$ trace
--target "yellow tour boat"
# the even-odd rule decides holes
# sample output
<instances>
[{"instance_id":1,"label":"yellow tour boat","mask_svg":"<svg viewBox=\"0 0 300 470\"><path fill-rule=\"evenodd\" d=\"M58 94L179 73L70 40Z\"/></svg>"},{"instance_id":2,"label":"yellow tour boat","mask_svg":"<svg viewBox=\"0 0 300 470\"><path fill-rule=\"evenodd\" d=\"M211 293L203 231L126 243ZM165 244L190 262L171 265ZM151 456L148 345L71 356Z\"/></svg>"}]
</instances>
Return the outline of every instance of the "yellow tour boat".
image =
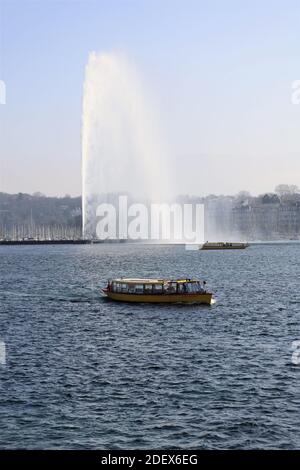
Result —
<instances>
[{"instance_id":1,"label":"yellow tour boat","mask_svg":"<svg viewBox=\"0 0 300 470\"><path fill-rule=\"evenodd\" d=\"M244 249L248 247L250 245L247 243L243 243L225 242L206 242L199 248L202 250L215 250L234 249Z\"/></svg>"},{"instance_id":2,"label":"yellow tour boat","mask_svg":"<svg viewBox=\"0 0 300 470\"><path fill-rule=\"evenodd\" d=\"M211 304L212 298L212 294L205 289L206 282L197 280L187 279L172 280L166 279L143 279L121 278L109 280L106 288L102 290L103 294L110 299L118 301L131 302L167 303L190 303Z\"/></svg>"}]
</instances>

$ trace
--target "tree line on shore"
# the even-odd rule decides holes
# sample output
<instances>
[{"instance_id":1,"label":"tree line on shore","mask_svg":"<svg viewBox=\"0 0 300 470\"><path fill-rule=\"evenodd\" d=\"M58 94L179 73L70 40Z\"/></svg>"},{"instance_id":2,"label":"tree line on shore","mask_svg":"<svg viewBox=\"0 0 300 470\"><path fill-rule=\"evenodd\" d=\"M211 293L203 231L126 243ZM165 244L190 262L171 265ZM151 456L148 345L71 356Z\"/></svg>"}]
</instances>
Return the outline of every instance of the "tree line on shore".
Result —
<instances>
[{"instance_id":1,"label":"tree line on shore","mask_svg":"<svg viewBox=\"0 0 300 470\"><path fill-rule=\"evenodd\" d=\"M253 196L248 191L242 191L235 195L209 195L204 197L185 195L178 196L177 201L181 203L200 202L204 204L207 215L207 222L206 226L207 234L210 238L235 236L241 238L254 239L258 237L264 239L273 238L300 238L300 189L295 185L289 185L281 184L276 187L274 192ZM67 195L63 197L47 197L41 193L27 194L23 193L11 194L0 192L0 239L16 239L37 238L41 239L68 238L81 238L82 221L81 197L71 197Z\"/></svg>"}]
</instances>

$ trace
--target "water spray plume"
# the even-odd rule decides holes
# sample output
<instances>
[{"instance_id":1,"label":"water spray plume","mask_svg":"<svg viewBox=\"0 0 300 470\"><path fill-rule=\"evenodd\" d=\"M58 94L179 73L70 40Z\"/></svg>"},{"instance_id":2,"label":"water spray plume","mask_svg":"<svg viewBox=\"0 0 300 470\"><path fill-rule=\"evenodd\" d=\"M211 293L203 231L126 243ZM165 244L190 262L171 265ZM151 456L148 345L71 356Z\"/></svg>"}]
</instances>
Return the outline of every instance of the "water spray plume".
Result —
<instances>
[{"instance_id":1,"label":"water spray plume","mask_svg":"<svg viewBox=\"0 0 300 470\"><path fill-rule=\"evenodd\" d=\"M93 237L96 217L95 209L98 203L103 201L109 193L131 193L134 197L143 198L153 201L162 201L169 197L170 191L169 182L170 176L167 170L166 153L160 134L158 124L152 104L148 102L136 69L124 56L116 53L99 53L92 52L89 56L85 74L83 97L82 130L82 191L83 233L85 237Z\"/></svg>"}]
</instances>

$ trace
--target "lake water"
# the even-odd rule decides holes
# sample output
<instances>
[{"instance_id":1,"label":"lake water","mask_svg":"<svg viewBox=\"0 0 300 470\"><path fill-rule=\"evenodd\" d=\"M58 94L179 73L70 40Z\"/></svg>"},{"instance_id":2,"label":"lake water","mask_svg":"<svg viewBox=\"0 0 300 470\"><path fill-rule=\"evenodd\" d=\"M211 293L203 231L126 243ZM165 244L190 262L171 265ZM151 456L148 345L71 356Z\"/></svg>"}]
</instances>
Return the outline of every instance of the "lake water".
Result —
<instances>
[{"instance_id":1,"label":"lake water","mask_svg":"<svg viewBox=\"0 0 300 470\"><path fill-rule=\"evenodd\" d=\"M121 245L0 247L0 339L6 345L6 364L0 365L0 448L57 449L147 449L300 448L300 366L292 362L292 342L300 339L300 243L251 245L247 250L200 252L172 246ZM134 305L111 302L100 297L99 289L110 276L142 277L197 277L206 280L209 288L214 292L216 301L213 306L177 305Z\"/></svg>"}]
</instances>

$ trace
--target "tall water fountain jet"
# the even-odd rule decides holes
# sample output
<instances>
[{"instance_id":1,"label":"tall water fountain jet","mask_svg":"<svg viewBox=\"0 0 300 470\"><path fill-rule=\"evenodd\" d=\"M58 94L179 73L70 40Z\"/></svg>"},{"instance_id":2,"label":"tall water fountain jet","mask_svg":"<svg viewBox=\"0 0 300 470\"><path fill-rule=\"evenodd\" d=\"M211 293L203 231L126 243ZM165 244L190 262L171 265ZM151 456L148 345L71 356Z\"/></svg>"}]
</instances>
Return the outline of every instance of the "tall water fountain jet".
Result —
<instances>
[{"instance_id":1,"label":"tall water fountain jet","mask_svg":"<svg viewBox=\"0 0 300 470\"><path fill-rule=\"evenodd\" d=\"M83 235L87 238L95 238L96 208L99 203L107 200L108 194L117 193L130 193L141 201L145 198L151 201L162 202L170 195L169 181L170 177L167 171L166 154L158 128L158 122L151 105L146 100L138 74L133 65L121 55L116 53L93 53L89 55L85 73L83 100L82 133L82 195Z\"/></svg>"}]
</instances>

